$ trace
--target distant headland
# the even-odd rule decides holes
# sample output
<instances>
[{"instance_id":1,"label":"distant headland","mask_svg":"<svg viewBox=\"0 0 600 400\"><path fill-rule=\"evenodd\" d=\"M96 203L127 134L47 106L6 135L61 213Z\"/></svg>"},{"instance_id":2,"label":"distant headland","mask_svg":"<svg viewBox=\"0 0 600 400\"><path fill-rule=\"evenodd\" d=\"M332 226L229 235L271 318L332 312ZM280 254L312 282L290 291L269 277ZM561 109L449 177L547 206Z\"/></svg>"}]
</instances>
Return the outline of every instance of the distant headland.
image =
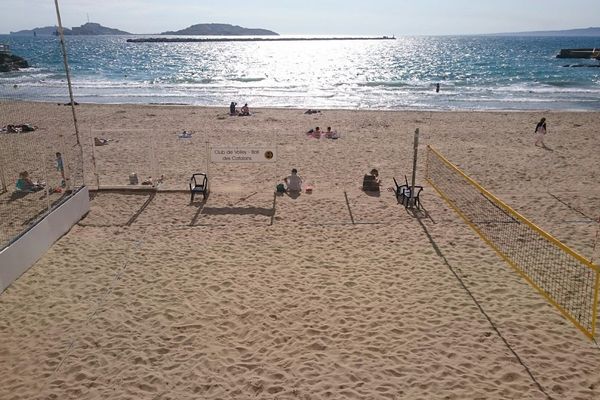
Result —
<instances>
[{"instance_id":1,"label":"distant headland","mask_svg":"<svg viewBox=\"0 0 600 400\"><path fill-rule=\"evenodd\" d=\"M543 31L512 32L508 33L501 33L489 34L495 36L562 36L591 37L600 37L600 27L588 27L590 28L571 29L565 30Z\"/></svg>"}]
</instances>

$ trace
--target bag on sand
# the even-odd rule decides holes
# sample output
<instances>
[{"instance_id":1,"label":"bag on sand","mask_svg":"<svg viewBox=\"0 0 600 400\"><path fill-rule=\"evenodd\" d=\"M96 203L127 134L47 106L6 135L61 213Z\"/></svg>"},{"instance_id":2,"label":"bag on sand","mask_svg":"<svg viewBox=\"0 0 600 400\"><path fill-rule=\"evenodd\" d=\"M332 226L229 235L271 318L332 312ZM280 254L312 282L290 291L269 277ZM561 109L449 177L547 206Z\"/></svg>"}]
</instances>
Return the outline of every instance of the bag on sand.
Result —
<instances>
[{"instance_id":1,"label":"bag on sand","mask_svg":"<svg viewBox=\"0 0 600 400\"><path fill-rule=\"evenodd\" d=\"M276 186L276 192L279 193L283 193L285 192L285 188L284 184L281 183Z\"/></svg>"}]
</instances>

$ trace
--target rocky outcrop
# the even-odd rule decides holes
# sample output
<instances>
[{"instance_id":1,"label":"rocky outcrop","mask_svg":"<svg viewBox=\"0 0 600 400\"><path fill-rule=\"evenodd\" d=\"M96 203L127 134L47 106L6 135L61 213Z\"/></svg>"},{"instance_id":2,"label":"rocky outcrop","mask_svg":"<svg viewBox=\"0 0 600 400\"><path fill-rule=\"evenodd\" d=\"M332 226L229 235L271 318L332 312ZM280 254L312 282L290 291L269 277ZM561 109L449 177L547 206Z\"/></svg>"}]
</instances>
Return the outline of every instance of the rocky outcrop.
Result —
<instances>
[{"instance_id":1,"label":"rocky outcrop","mask_svg":"<svg viewBox=\"0 0 600 400\"><path fill-rule=\"evenodd\" d=\"M203 35L210 36L214 35L225 36L241 36L245 35L260 36L278 36L278 33L264 29L245 28L235 25L211 23L209 24L196 24L182 30L176 31L169 31L160 33L164 35Z\"/></svg>"},{"instance_id":2,"label":"rocky outcrop","mask_svg":"<svg viewBox=\"0 0 600 400\"><path fill-rule=\"evenodd\" d=\"M5 72L14 71L18 70L22 68L28 68L29 66L28 62L24 59L18 56L9 54L0 53L0 72Z\"/></svg>"},{"instance_id":3,"label":"rocky outcrop","mask_svg":"<svg viewBox=\"0 0 600 400\"><path fill-rule=\"evenodd\" d=\"M105 27L97 23L87 23L77 27L73 27L68 33L65 28L65 35L129 35L130 33L122 30Z\"/></svg>"}]
</instances>

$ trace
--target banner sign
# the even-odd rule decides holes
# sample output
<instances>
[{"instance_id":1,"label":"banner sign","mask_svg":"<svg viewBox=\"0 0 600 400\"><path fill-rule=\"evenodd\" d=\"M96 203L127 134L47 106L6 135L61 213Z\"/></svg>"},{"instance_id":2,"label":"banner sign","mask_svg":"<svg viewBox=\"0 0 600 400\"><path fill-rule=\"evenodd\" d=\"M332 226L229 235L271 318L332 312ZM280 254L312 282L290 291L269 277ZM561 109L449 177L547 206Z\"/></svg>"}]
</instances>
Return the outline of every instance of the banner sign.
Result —
<instances>
[{"instance_id":1,"label":"banner sign","mask_svg":"<svg viewBox=\"0 0 600 400\"><path fill-rule=\"evenodd\" d=\"M267 147L210 147L210 161L217 163L271 163L276 161L276 153L275 148Z\"/></svg>"}]
</instances>

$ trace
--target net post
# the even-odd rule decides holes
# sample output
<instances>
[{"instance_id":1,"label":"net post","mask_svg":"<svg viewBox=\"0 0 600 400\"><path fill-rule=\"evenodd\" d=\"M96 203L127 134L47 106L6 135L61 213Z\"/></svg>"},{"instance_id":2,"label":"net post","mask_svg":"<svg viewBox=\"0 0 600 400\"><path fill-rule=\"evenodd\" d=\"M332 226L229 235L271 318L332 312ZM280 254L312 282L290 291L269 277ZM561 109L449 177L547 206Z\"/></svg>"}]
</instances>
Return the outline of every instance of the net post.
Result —
<instances>
[{"instance_id":1,"label":"net post","mask_svg":"<svg viewBox=\"0 0 600 400\"><path fill-rule=\"evenodd\" d=\"M415 187L416 177L417 159L418 155L419 137L419 128L416 128L414 135L414 142L413 146L414 148L413 161L413 165L411 183L411 187L410 198L408 204L409 208L413 208L415 205Z\"/></svg>"},{"instance_id":2,"label":"net post","mask_svg":"<svg viewBox=\"0 0 600 400\"><path fill-rule=\"evenodd\" d=\"M7 192L6 179L4 170L3 166L4 162L0 155L0 193L2 193Z\"/></svg>"},{"instance_id":3,"label":"net post","mask_svg":"<svg viewBox=\"0 0 600 400\"><path fill-rule=\"evenodd\" d=\"M209 141L206 141L205 143L206 161L206 175L209 176L209 172L210 154L210 148Z\"/></svg>"},{"instance_id":4,"label":"net post","mask_svg":"<svg viewBox=\"0 0 600 400\"><path fill-rule=\"evenodd\" d=\"M90 130L90 137L92 149L91 155L92 153L92 160L97 189L100 189L99 177L99 173L98 173L96 160L95 151L95 145L93 133L93 129L91 127Z\"/></svg>"},{"instance_id":5,"label":"net post","mask_svg":"<svg viewBox=\"0 0 600 400\"><path fill-rule=\"evenodd\" d=\"M595 339L596 328L597 322L598 306L600 291L600 271L596 270L595 275L596 275L595 286L595 291L592 309L592 316L591 337Z\"/></svg>"}]
</instances>

